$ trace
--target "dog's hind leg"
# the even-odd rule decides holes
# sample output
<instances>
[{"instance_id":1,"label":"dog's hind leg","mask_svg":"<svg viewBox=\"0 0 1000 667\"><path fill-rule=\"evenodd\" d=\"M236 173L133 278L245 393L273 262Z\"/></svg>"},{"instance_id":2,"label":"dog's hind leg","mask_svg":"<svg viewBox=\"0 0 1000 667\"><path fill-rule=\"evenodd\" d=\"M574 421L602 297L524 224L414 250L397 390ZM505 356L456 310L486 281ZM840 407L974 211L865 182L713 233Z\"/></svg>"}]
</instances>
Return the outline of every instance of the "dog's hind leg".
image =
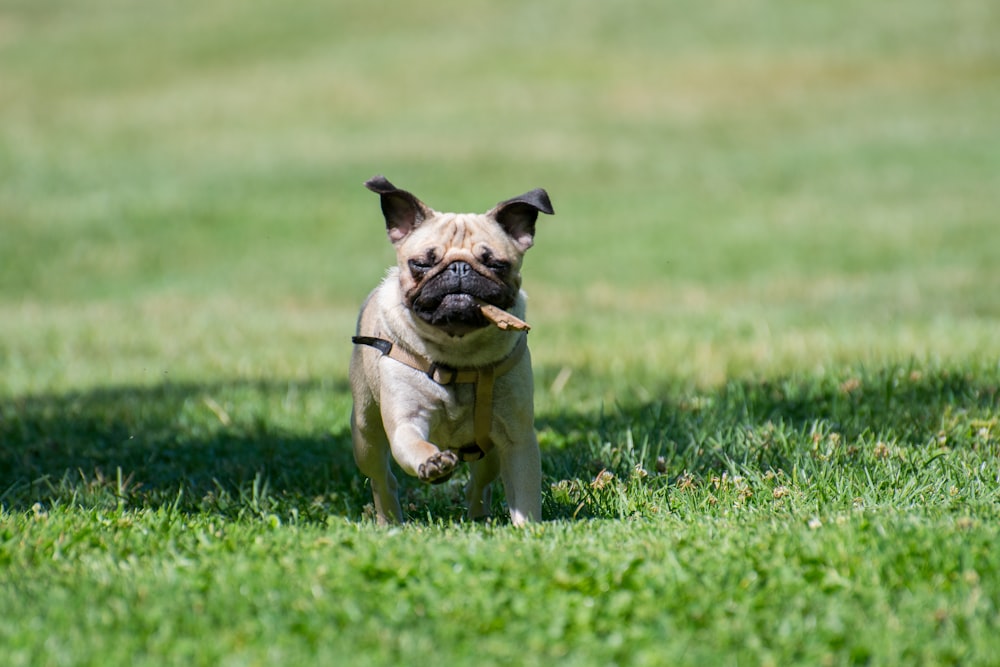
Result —
<instances>
[{"instance_id":1,"label":"dog's hind leg","mask_svg":"<svg viewBox=\"0 0 1000 667\"><path fill-rule=\"evenodd\" d=\"M499 473L499 459L495 449L481 459L470 463L470 479L465 488L469 519L478 520L488 518L491 512L492 496L492 483L497 477Z\"/></svg>"},{"instance_id":2,"label":"dog's hind leg","mask_svg":"<svg viewBox=\"0 0 1000 667\"><path fill-rule=\"evenodd\" d=\"M501 474L512 524L518 526L534 521L541 521L541 476L540 453L537 441L533 432L529 436L511 446L501 458Z\"/></svg>"}]
</instances>

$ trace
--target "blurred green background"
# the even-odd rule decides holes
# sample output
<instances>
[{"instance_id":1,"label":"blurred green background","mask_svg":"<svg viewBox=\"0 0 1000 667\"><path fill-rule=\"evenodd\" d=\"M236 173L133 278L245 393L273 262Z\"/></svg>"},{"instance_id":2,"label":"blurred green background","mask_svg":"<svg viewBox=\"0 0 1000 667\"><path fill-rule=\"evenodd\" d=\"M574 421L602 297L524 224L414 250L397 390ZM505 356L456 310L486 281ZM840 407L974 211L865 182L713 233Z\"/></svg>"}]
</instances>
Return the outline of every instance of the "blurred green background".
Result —
<instances>
[{"instance_id":1,"label":"blurred green background","mask_svg":"<svg viewBox=\"0 0 1000 667\"><path fill-rule=\"evenodd\" d=\"M0 0L0 391L13 394L174 379L343 377L357 306L393 260L375 198L360 183L379 172L441 210L485 210L500 200L538 186L548 188L558 215L542 219L525 267L534 354L542 388L563 368L604 378L607 393L652 391L665 378L712 384L729 377L904 358L963 359L995 356L1000 310L998 211L1000 189L1000 5L990 0L806 3L789 0L474 2L320 2Z\"/></svg>"},{"instance_id":2,"label":"blurred green background","mask_svg":"<svg viewBox=\"0 0 1000 667\"><path fill-rule=\"evenodd\" d=\"M511 657L518 664L992 664L997 654L997 411L1000 324L1000 1L806 2L789 0L539 1L0 0L0 664L334 664L348 654L356 664L482 664ZM549 190L557 215L543 216L525 266L547 523L525 532L462 523L462 478L441 487L400 479L409 529L381 531L367 524L370 490L351 459L347 367L359 304L394 260L376 197L361 184L377 172L441 210L478 211L537 186Z\"/></svg>"}]
</instances>

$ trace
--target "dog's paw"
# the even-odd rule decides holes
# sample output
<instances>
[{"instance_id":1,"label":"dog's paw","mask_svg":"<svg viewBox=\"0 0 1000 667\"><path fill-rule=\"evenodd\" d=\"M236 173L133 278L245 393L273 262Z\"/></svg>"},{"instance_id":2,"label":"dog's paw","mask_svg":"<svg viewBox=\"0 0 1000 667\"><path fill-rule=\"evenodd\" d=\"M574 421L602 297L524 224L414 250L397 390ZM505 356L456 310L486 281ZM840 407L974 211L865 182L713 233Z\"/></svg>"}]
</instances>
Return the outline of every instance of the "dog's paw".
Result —
<instances>
[{"instance_id":1,"label":"dog's paw","mask_svg":"<svg viewBox=\"0 0 1000 667\"><path fill-rule=\"evenodd\" d=\"M458 465L459 460L456 454L450 450L444 450L434 454L418 467L418 478L422 481L437 484L443 483L451 477Z\"/></svg>"}]
</instances>

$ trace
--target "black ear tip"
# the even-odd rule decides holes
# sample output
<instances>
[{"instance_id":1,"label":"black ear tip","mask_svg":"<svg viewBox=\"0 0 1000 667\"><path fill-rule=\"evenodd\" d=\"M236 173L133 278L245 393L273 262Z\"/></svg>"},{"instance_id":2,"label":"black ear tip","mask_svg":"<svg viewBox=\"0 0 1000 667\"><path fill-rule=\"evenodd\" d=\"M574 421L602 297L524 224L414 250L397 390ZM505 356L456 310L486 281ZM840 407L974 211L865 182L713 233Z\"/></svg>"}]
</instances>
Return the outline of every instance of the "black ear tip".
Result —
<instances>
[{"instance_id":1,"label":"black ear tip","mask_svg":"<svg viewBox=\"0 0 1000 667\"><path fill-rule=\"evenodd\" d=\"M517 197L500 202L493 210L497 215L502 214L505 209L525 211L525 208L529 209L534 218L540 212L551 215L555 213L547 192L541 188L537 188Z\"/></svg>"},{"instance_id":2,"label":"black ear tip","mask_svg":"<svg viewBox=\"0 0 1000 667\"><path fill-rule=\"evenodd\" d=\"M530 206L540 212L551 215L555 214L547 191L541 188L537 188L517 198L509 201Z\"/></svg>"},{"instance_id":3,"label":"black ear tip","mask_svg":"<svg viewBox=\"0 0 1000 667\"><path fill-rule=\"evenodd\" d=\"M371 191L380 194L385 194L393 192L398 189L383 176L380 174L376 175L364 182L364 186Z\"/></svg>"},{"instance_id":4,"label":"black ear tip","mask_svg":"<svg viewBox=\"0 0 1000 667\"><path fill-rule=\"evenodd\" d=\"M547 192L545 189L539 188L532 192L535 197L539 211L550 215L554 215L554 210Z\"/></svg>"}]
</instances>

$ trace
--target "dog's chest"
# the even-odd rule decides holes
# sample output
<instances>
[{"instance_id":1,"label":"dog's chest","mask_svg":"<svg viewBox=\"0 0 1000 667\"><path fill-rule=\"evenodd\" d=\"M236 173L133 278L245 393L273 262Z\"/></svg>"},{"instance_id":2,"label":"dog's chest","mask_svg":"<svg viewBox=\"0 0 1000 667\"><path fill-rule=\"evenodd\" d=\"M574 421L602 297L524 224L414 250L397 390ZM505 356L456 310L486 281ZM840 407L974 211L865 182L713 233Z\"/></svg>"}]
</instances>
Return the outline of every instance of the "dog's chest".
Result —
<instances>
[{"instance_id":1,"label":"dog's chest","mask_svg":"<svg viewBox=\"0 0 1000 667\"><path fill-rule=\"evenodd\" d=\"M474 409L475 395L474 384L461 384L448 387L441 387L444 391L439 394L438 400L431 418L431 427L430 440L441 446L452 447L464 446L474 440Z\"/></svg>"}]
</instances>

